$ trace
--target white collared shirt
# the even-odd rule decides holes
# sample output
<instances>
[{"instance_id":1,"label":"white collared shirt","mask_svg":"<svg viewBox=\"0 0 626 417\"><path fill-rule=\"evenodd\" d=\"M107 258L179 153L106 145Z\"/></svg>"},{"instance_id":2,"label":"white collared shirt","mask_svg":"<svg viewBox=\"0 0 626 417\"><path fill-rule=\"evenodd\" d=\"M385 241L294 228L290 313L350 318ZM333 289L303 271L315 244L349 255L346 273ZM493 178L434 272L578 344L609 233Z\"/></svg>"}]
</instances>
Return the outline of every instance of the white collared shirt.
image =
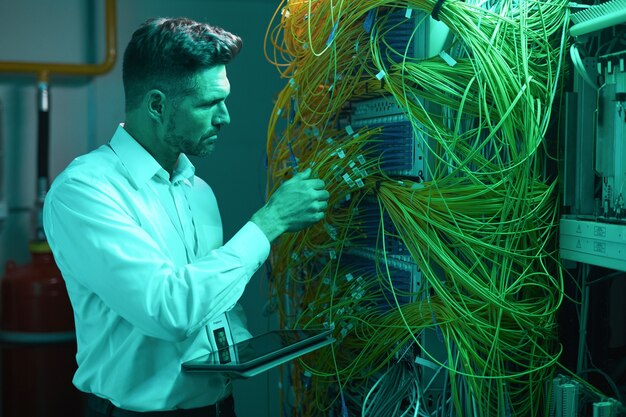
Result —
<instances>
[{"instance_id":1,"label":"white collared shirt","mask_svg":"<svg viewBox=\"0 0 626 417\"><path fill-rule=\"evenodd\" d=\"M249 337L242 308L237 304L249 280L269 255L270 245L264 233L250 221L226 243L222 243L222 225L215 197L210 187L194 174L195 169L186 156L181 154L171 178L152 156L120 126L109 143L73 161L55 180L44 202L44 225L48 241L64 278L74 310L78 350L77 357L78 368L73 381L77 388L111 400L118 407L138 411L153 411L196 407L214 403L230 392L227 379L217 374L188 373L181 370L181 363L214 350L207 336L207 321L227 312L235 342Z\"/></svg>"}]
</instances>

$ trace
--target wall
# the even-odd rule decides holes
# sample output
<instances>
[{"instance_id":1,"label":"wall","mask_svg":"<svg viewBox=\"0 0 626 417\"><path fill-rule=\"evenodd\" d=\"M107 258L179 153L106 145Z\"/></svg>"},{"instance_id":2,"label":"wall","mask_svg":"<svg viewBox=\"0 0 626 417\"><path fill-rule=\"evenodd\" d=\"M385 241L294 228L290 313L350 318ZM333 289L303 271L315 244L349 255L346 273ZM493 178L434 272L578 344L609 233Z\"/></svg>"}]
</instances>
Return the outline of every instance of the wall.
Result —
<instances>
[{"instance_id":1,"label":"wall","mask_svg":"<svg viewBox=\"0 0 626 417\"><path fill-rule=\"evenodd\" d=\"M232 89L228 102L232 125L224 129L214 155L204 159L194 159L198 174L212 185L220 203L226 239L248 220L252 213L263 204L265 181L264 167L266 128L274 97L283 84L276 71L263 57L263 40L266 27L279 1L143 0L119 1L117 7L118 60L112 72L97 78L74 78L55 76L51 79L51 135L50 175L52 180L73 158L107 142L119 122L123 121L123 92L121 82L121 54L132 33L141 22L152 16L185 16L219 25L241 36L245 41L241 54L227 67ZM23 0L19 2L0 0L0 61L22 61L92 63L100 61L104 55L104 0ZM9 258L23 264L29 260L27 245L32 235L31 226L32 207L35 199L36 150L36 78L32 75L0 74L0 99L4 108L5 164L4 182L10 213L0 232L0 262L2 266ZM235 383L239 417L278 416L277 371ZM263 314L266 297L264 275L262 270L250 283L243 299L250 320L249 327L254 335L276 326L274 319Z\"/></svg>"}]
</instances>

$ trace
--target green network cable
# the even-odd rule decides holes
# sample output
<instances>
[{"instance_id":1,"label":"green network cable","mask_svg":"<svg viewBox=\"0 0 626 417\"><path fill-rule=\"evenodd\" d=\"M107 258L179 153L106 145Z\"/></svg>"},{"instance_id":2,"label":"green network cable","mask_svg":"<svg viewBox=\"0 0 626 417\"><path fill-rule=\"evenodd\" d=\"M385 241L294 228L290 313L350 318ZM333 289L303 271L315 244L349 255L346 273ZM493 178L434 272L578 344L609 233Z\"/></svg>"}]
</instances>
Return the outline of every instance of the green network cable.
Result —
<instances>
[{"instance_id":1,"label":"green network cable","mask_svg":"<svg viewBox=\"0 0 626 417\"><path fill-rule=\"evenodd\" d=\"M563 279L555 243L557 218L556 184L545 179L545 138L553 114L552 107L563 70L568 16L567 1L448 1L290 0L279 5L265 40L274 53L265 52L287 82L277 99L268 130L268 194L291 172L291 154L326 182L332 198L326 220L302 232L284 236L273 248L271 286L277 297L282 325L297 327L334 326L335 344L307 356L291 368L291 383L296 404L294 416L317 416L349 406L367 416L429 415L544 416L547 410L546 385L553 377L561 350L556 337L556 314L563 297ZM383 96L392 97L416 132L429 139L423 143L430 157L426 179L392 177L380 167L381 157L371 145L379 141L380 128L352 129L343 122L349 102ZM416 20L414 37L438 3L441 7L438 16L454 36L444 55L425 58L412 57L408 50L394 51L388 39L395 32L388 16L399 12ZM415 301L402 305L394 288L385 245L392 240L401 240L422 272L422 289L413 294ZM377 241L383 248L375 262L375 271L340 262L357 248L363 236L365 201L376 200L382 226L388 217L395 231L379 228ZM447 391L428 405L433 380L423 381L421 366L440 370L434 375L445 375ZM425 333L442 340L445 358L435 358L422 343ZM383 313L377 306L381 287L390 290L392 309ZM412 384L397 384L400 375L411 375Z\"/></svg>"}]
</instances>

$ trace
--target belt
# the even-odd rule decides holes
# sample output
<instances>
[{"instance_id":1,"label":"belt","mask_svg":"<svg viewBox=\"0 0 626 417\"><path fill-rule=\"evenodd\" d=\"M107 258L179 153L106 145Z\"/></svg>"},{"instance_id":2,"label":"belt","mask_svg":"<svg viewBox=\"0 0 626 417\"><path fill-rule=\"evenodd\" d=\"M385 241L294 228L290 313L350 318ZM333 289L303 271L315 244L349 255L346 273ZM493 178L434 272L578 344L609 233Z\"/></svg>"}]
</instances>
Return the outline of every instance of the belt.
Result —
<instances>
[{"instance_id":1,"label":"belt","mask_svg":"<svg viewBox=\"0 0 626 417\"><path fill-rule=\"evenodd\" d=\"M108 400L97 396L93 394L87 394L87 407L92 410L102 414L103 416L112 417L217 417L234 415L234 400L232 395L219 401L215 404L198 408L188 409L181 409L162 411L139 412L122 409L117 407Z\"/></svg>"}]
</instances>

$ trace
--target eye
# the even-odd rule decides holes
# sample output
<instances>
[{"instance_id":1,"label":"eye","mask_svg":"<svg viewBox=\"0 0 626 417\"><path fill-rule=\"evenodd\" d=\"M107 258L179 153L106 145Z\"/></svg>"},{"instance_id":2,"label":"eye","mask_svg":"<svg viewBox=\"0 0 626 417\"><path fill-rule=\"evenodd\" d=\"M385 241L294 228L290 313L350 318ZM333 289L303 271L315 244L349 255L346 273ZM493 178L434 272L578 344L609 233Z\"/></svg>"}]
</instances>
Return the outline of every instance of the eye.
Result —
<instances>
[{"instance_id":1,"label":"eye","mask_svg":"<svg viewBox=\"0 0 626 417\"><path fill-rule=\"evenodd\" d=\"M225 100L222 99L215 99L217 100L207 101L200 104L200 107L206 108L210 108L214 107L218 105Z\"/></svg>"}]
</instances>

